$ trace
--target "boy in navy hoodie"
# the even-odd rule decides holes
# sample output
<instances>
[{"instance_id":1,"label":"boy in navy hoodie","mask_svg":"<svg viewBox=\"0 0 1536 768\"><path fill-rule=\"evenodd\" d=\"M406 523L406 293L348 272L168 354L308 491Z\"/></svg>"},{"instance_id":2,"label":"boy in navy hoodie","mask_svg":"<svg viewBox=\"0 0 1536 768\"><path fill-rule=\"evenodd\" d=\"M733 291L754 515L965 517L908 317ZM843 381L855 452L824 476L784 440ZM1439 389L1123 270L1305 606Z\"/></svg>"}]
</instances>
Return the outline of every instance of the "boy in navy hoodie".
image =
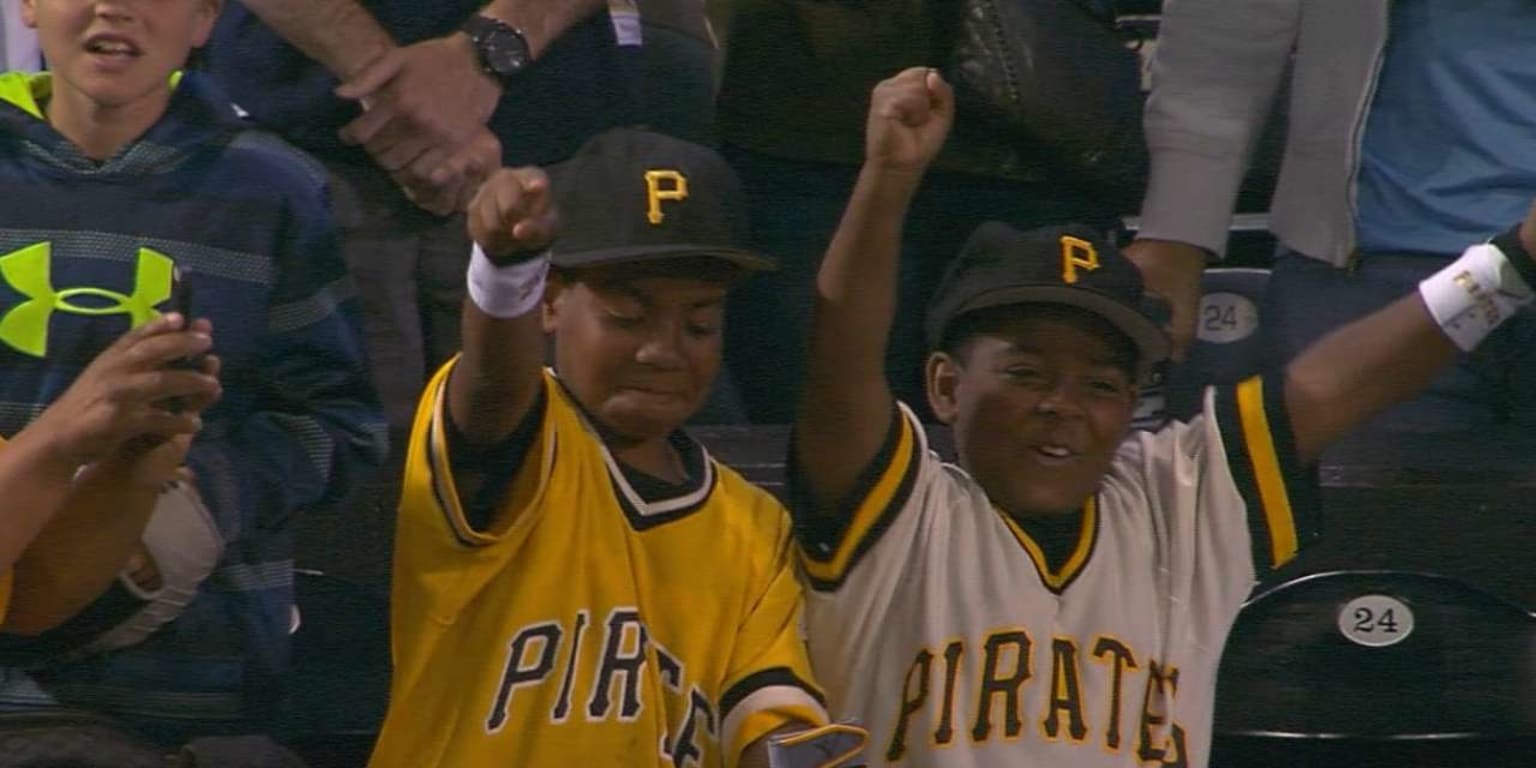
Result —
<instances>
[{"instance_id":1,"label":"boy in navy hoodie","mask_svg":"<svg viewBox=\"0 0 1536 768\"><path fill-rule=\"evenodd\" d=\"M38 31L51 73L0 75L0 341L0 434L16 434L115 338L169 310L175 272L195 294L187 309L215 327L223 393L187 452L186 463L195 478L191 502L151 518L141 546L113 587L60 627L7 643L26 652L29 672L10 671L0 683L0 709L67 707L114 715L165 742L211 732L258 729L276 713L293 615L291 515L339 492L383 455L385 434L352 315L352 290L338 255L322 174L312 161L277 140L243 127L227 100L209 81L180 71L192 49L205 43L219 11L219 0L23 0L23 18Z\"/></svg>"}]
</instances>

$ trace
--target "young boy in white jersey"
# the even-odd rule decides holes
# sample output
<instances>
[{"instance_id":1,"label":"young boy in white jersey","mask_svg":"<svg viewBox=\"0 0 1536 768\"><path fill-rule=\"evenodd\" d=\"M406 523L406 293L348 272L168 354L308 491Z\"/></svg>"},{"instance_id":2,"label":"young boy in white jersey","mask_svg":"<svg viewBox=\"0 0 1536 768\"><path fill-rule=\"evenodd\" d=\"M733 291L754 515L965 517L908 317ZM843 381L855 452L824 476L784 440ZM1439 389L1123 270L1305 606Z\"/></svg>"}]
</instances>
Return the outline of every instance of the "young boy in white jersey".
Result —
<instances>
[{"instance_id":1,"label":"young boy in white jersey","mask_svg":"<svg viewBox=\"0 0 1536 768\"><path fill-rule=\"evenodd\" d=\"M870 763L921 766L1205 766L1208 760L1217 664L1230 626L1257 576L1286 562L1318 532L1310 466L1323 448L1378 410L1414 394L1460 349L1468 349L1531 298L1536 218L1478 247L1413 294L1319 342L1279 373L1207 392L1203 414L1156 432L1127 434L1140 383L1169 348L1158 324L1143 311L1141 276L1111 245L1082 227L1025 232L985 224L963 246L930 308L927 389L933 411L953 428L959 464L946 464L927 450L921 425L890 394L880 365L893 312L901 223L922 174L947 137L953 114L951 90L935 72L914 68L876 86L870 107L865 167L820 271L811 365L792 450L797 533L811 590L807 598L808 642L834 717L858 717L871 730Z\"/></svg>"},{"instance_id":2,"label":"young boy in white jersey","mask_svg":"<svg viewBox=\"0 0 1536 768\"><path fill-rule=\"evenodd\" d=\"M739 193L728 167L708 149L647 132L616 130L597 136L558 174L559 226L545 175L536 169L503 170L483 186L467 214L475 243L463 317L464 350L428 384L413 429L400 510L393 592L394 674L390 708L371 764L376 768L627 765L766 766L768 735L825 723L820 692L811 681L799 626L801 594L792 563L789 517L775 500L714 460L679 429L703 401L720 363L723 302L731 285L772 262L739 249ZM545 334L554 336L555 366L545 369Z\"/></svg>"}]
</instances>

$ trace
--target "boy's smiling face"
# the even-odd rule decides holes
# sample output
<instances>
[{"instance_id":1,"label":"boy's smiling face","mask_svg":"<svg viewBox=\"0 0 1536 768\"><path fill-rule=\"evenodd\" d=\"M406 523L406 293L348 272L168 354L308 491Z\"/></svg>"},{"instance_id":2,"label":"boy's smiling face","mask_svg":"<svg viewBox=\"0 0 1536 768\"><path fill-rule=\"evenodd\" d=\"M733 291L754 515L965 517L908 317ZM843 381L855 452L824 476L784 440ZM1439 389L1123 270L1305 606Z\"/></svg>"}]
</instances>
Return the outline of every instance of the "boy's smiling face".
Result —
<instances>
[{"instance_id":1,"label":"boy's smiling face","mask_svg":"<svg viewBox=\"0 0 1536 768\"><path fill-rule=\"evenodd\" d=\"M1138 354L1132 341L1106 321L1084 310L1047 304L1007 306L975 313L963 340L947 352L934 353L929 365L929 400L941 421L952 425L961 464L977 481L995 504L1016 518L1057 514L1077 510L1098 489L1128 431L1138 395L1134 374Z\"/></svg>"},{"instance_id":2,"label":"boy's smiling face","mask_svg":"<svg viewBox=\"0 0 1536 768\"><path fill-rule=\"evenodd\" d=\"M131 110L138 106L158 106L169 99L168 80L172 73L183 67L191 50L206 43L218 14L219 0L21 0L24 22L36 29L54 81L53 99L79 102L77 106L97 110Z\"/></svg>"}]
</instances>

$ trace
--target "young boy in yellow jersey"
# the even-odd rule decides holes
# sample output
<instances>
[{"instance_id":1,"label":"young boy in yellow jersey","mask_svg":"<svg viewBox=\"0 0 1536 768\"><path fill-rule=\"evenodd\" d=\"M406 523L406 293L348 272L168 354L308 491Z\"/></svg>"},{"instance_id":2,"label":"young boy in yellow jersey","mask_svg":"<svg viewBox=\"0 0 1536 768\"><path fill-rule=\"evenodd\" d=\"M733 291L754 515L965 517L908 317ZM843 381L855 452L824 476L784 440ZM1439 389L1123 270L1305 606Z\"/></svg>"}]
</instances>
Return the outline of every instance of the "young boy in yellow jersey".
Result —
<instances>
[{"instance_id":1,"label":"young boy in yellow jersey","mask_svg":"<svg viewBox=\"0 0 1536 768\"><path fill-rule=\"evenodd\" d=\"M616 129L595 138L561 171L556 194L538 169L503 170L483 186L468 213L475 243L463 316L464 350L427 385L413 429L398 523L392 630L395 666L390 709L371 763L376 768L592 765L767 766L767 736L825 722L821 693L811 681L799 627L801 594L789 554L790 522L779 503L719 463L679 429L704 400L720 364L723 302L731 285L772 262L739 249L738 188L725 163L707 149L646 132ZM554 336L555 366L545 369L545 333Z\"/></svg>"}]
</instances>

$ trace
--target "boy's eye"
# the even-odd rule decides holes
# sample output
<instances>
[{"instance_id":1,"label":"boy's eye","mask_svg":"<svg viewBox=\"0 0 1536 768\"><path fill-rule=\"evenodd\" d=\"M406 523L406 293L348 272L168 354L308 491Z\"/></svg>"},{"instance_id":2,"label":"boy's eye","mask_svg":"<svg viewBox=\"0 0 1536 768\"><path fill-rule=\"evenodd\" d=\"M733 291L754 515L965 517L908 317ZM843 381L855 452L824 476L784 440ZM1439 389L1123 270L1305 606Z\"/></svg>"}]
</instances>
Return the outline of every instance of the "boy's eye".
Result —
<instances>
[{"instance_id":1,"label":"boy's eye","mask_svg":"<svg viewBox=\"0 0 1536 768\"><path fill-rule=\"evenodd\" d=\"M1017 380L1034 380L1040 378L1041 374L1040 370L1031 366L1010 366L1004 370L1004 375L1009 378Z\"/></svg>"},{"instance_id":2,"label":"boy's eye","mask_svg":"<svg viewBox=\"0 0 1536 768\"><path fill-rule=\"evenodd\" d=\"M642 323L644 319L643 315L636 313L626 313L610 311L607 314L608 321L613 325L620 328L633 328L637 327Z\"/></svg>"},{"instance_id":3,"label":"boy's eye","mask_svg":"<svg viewBox=\"0 0 1536 768\"><path fill-rule=\"evenodd\" d=\"M691 312L685 316L685 329L689 334L702 337L718 333L721 326L722 312L717 308Z\"/></svg>"}]
</instances>

